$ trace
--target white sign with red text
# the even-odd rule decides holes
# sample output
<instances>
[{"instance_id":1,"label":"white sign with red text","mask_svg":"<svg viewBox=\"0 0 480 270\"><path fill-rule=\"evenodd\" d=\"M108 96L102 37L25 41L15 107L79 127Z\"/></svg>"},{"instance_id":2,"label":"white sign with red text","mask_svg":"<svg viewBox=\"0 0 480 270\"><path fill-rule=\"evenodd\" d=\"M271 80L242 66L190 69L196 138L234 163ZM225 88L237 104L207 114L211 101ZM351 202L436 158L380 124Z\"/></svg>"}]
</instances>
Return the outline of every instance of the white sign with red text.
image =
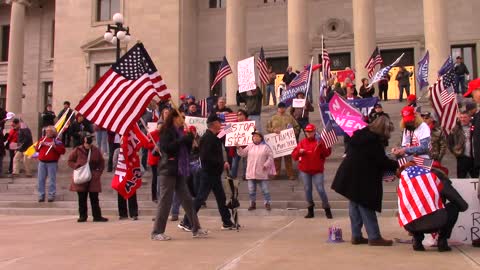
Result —
<instances>
[{"instance_id":1,"label":"white sign with red text","mask_svg":"<svg viewBox=\"0 0 480 270\"><path fill-rule=\"evenodd\" d=\"M239 91L240 93L256 89L254 61L254 57L252 55L252 57L242 60L238 62L238 77Z\"/></svg>"},{"instance_id":2,"label":"white sign with red text","mask_svg":"<svg viewBox=\"0 0 480 270\"><path fill-rule=\"evenodd\" d=\"M225 146L227 147L234 146L238 143L238 145L243 146L245 146L251 143L252 143L252 132L254 132L255 128L255 121L245 121L243 122L236 122L228 123L232 125L231 126L230 132L226 134L225 142Z\"/></svg>"}]
</instances>

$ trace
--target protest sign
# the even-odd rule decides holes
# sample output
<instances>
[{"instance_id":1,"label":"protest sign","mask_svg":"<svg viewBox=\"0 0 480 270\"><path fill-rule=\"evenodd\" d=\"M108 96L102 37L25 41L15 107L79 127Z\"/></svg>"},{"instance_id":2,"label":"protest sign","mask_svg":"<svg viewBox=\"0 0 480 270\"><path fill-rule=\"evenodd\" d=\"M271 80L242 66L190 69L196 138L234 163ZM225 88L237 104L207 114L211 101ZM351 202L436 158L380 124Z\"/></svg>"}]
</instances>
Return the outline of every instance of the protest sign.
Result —
<instances>
[{"instance_id":1,"label":"protest sign","mask_svg":"<svg viewBox=\"0 0 480 270\"><path fill-rule=\"evenodd\" d=\"M204 134L207 128L207 122L206 124L207 118L198 117L194 117L186 116L185 121L186 125L189 126L195 126L195 127L197 130L198 135L201 136Z\"/></svg>"},{"instance_id":2,"label":"protest sign","mask_svg":"<svg viewBox=\"0 0 480 270\"><path fill-rule=\"evenodd\" d=\"M270 147L272 149L274 158L290 155L294 149L297 145L295 134L293 128L288 128L290 129L282 130L279 135L275 133L267 134L264 137L265 141Z\"/></svg>"},{"instance_id":3,"label":"protest sign","mask_svg":"<svg viewBox=\"0 0 480 270\"><path fill-rule=\"evenodd\" d=\"M254 57L250 57L250 58L245 59L238 62L238 77L239 91L240 93L255 89L256 89L255 77L254 64Z\"/></svg>"},{"instance_id":4,"label":"protest sign","mask_svg":"<svg viewBox=\"0 0 480 270\"><path fill-rule=\"evenodd\" d=\"M367 124L363 120L363 114L355 108L349 104L345 100L335 93L335 94L332 98L329 103L329 107L330 113L333 118L339 127L346 133L350 136L352 136L354 131L364 128Z\"/></svg>"},{"instance_id":5,"label":"protest sign","mask_svg":"<svg viewBox=\"0 0 480 270\"><path fill-rule=\"evenodd\" d=\"M294 108L303 108L305 107L306 99L293 99L292 106Z\"/></svg>"},{"instance_id":6,"label":"protest sign","mask_svg":"<svg viewBox=\"0 0 480 270\"><path fill-rule=\"evenodd\" d=\"M341 70L336 72L337 81L339 82L343 82L348 78L353 82L355 79L355 74L353 70Z\"/></svg>"},{"instance_id":7,"label":"protest sign","mask_svg":"<svg viewBox=\"0 0 480 270\"><path fill-rule=\"evenodd\" d=\"M231 126L228 133L226 135L225 142L225 146L229 147L230 146L235 146L237 142L238 144L239 145L244 146L249 144L252 143L252 133L255 129L255 121L246 121L242 122L235 122L229 123Z\"/></svg>"},{"instance_id":8,"label":"protest sign","mask_svg":"<svg viewBox=\"0 0 480 270\"><path fill-rule=\"evenodd\" d=\"M157 122L148 122L147 125L147 130L148 132L152 132L156 130L157 128L157 124L158 126Z\"/></svg>"},{"instance_id":9,"label":"protest sign","mask_svg":"<svg viewBox=\"0 0 480 270\"><path fill-rule=\"evenodd\" d=\"M450 240L462 242L466 244L470 244L472 240L479 239L480 237L480 207L479 200L477 197L477 190L479 187L479 183L478 179L451 179L453 187L455 188L462 197L469 205L468 209L464 212L460 213L457 221L452 232Z\"/></svg>"}]
</instances>

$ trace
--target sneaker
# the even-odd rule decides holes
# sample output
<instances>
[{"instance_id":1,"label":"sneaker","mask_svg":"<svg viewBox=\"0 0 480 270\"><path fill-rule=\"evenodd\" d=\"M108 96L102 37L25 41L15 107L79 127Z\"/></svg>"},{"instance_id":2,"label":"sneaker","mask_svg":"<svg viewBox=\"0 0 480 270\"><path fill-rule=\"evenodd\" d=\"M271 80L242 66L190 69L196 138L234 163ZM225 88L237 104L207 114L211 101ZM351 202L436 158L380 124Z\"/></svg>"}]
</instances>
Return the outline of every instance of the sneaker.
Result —
<instances>
[{"instance_id":1,"label":"sneaker","mask_svg":"<svg viewBox=\"0 0 480 270\"><path fill-rule=\"evenodd\" d=\"M191 232L193 230L188 226L187 226L181 222L176 226L181 229L182 229L182 230L187 232Z\"/></svg>"},{"instance_id":2,"label":"sneaker","mask_svg":"<svg viewBox=\"0 0 480 270\"><path fill-rule=\"evenodd\" d=\"M98 217L100 218L95 218L94 217L93 222L107 222L108 220L109 219L104 217Z\"/></svg>"},{"instance_id":3,"label":"sneaker","mask_svg":"<svg viewBox=\"0 0 480 270\"><path fill-rule=\"evenodd\" d=\"M151 240L160 241L168 241L172 239L171 237L162 233L160 234L152 234L151 236Z\"/></svg>"},{"instance_id":4,"label":"sneaker","mask_svg":"<svg viewBox=\"0 0 480 270\"><path fill-rule=\"evenodd\" d=\"M271 211L271 207L270 203L265 203L265 208L267 211Z\"/></svg>"},{"instance_id":5,"label":"sneaker","mask_svg":"<svg viewBox=\"0 0 480 270\"><path fill-rule=\"evenodd\" d=\"M192 237L195 238L204 238L208 237L208 230L198 229L195 233L194 231Z\"/></svg>"},{"instance_id":6,"label":"sneaker","mask_svg":"<svg viewBox=\"0 0 480 270\"><path fill-rule=\"evenodd\" d=\"M234 224L222 224L221 230L231 230L235 229L235 228Z\"/></svg>"}]
</instances>

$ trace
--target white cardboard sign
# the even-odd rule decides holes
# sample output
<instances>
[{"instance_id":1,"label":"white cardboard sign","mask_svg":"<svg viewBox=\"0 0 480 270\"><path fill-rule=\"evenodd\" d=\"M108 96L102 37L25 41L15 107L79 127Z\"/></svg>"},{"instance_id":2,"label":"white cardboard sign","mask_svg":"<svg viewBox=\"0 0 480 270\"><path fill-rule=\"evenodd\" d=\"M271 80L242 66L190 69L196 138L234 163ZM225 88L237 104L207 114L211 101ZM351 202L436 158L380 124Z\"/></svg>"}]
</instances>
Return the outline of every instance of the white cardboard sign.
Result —
<instances>
[{"instance_id":1,"label":"white cardboard sign","mask_svg":"<svg viewBox=\"0 0 480 270\"><path fill-rule=\"evenodd\" d=\"M306 99L293 99L292 102L292 107L295 108L304 108L306 103Z\"/></svg>"},{"instance_id":2,"label":"white cardboard sign","mask_svg":"<svg viewBox=\"0 0 480 270\"><path fill-rule=\"evenodd\" d=\"M198 135L201 136L204 134L207 128L207 122L206 124L207 118L197 117L186 116L185 118L185 122L187 126L195 126L195 127L197 130Z\"/></svg>"},{"instance_id":3,"label":"white cardboard sign","mask_svg":"<svg viewBox=\"0 0 480 270\"><path fill-rule=\"evenodd\" d=\"M238 62L238 77L239 91L240 93L256 89L255 76L254 62L254 58L252 55L252 57L242 60Z\"/></svg>"},{"instance_id":4,"label":"white cardboard sign","mask_svg":"<svg viewBox=\"0 0 480 270\"><path fill-rule=\"evenodd\" d=\"M158 126L157 122L148 122L147 125L147 130L148 132L152 132L156 130L157 128L157 124Z\"/></svg>"},{"instance_id":5,"label":"white cardboard sign","mask_svg":"<svg viewBox=\"0 0 480 270\"><path fill-rule=\"evenodd\" d=\"M231 131L226 134L225 142L225 146L229 147L230 146L235 146L236 143L241 146L245 146L251 143L252 143L252 132L254 132L255 128L255 121L246 121L242 122L233 122L228 124L231 124Z\"/></svg>"},{"instance_id":6,"label":"white cardboard sign","mask_svg":"<svg viewBox=\"0 0 480 270\"><path fill-rule=\"evenodd\" d=\"M460 213L457 221L454 228L450 239L453 241L457 241L462 242L466 244L471 244L472 239L480 239L480 202L477 196L477 190L479 187L479 183L478 179L451 179L453 186L468 204L469 205L468 209L464 212Z\"/></svg>"},{"instance_id":7,"label":"white cardboard sign","mask_svg":"<svg viewBox=\"0 0 480 270\"><path fill-rule=\"evenodd\" d=\"M297 145L295 134L293 128L289 128L281 131L280 134L272 133L264 136L265 141L270 147L272 149L274 158L290 155L293 151Z\"/></svg>"}]
</instances>

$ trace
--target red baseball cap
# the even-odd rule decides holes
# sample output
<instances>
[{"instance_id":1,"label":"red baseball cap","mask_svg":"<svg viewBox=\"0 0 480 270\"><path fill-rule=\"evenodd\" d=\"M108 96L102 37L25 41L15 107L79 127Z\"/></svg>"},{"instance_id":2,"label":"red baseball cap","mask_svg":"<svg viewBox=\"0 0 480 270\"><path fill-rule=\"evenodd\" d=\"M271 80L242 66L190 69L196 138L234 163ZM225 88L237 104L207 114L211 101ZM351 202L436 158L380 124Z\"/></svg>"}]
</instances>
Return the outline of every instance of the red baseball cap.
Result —
<instances>
[{"instance_id":1,"label":"red baseball cap","mask_svg":"<svg viewBox=\"0 0 480 270\"><path fill-rule=\"evenodd\" d=\"M197 130L195 126L189 126L189 131L192 132L197 132Z\"/></svg>"},{"instance_id":2,"label":"red baseball cap","mask_svg":"<svg viewBox=\"0 0 480 270\"><path fill-rule=\"evenodd\" d=\"M408 101L415 101L416 99L416 95L412 94L410 94L407 98Z\"/></svg>"},{"instance_id":3,"label":"red baseball cap","mask_svg":"<svg viewBox=\"0 0 480 270\"><path fill-rule=\"evenodd\" d=\"M415 120L415 108L411 106L405 106L401 111L403 121L406 122L410 122Z\"/></svg>"},{"instance_id":4,"label":"red baseball cap","mask_svg":"<svg viewBox=\"0 0 480 270\"><path fill-rule=\"evenodd\" d=\"M315 125L311 124L307 124L304 130L308 132L313 131L317 130L316 129Z\"/></svg>"},{"instance_id":5,"label":"red baseball cap","mask_svg":"<svg viewBox=\"0 0 480 270\"><path fill-rule=\"evenodd\" d=\"M470 81L468 85L468 89L466 93L465 92L464 97L467 97L471 95L474 90L479 89L480 89L480 78L477 78L477 79Z\"/></svg>"},{"instance_id":6,"label":"red baseball cap","mask_svg":"<svg viewBox=\"0 0 480 270\"><path fill-rule=\"evenodd\" d=\"M347 84L347 87L351 87L355 86L351 83Z\"/></svg>"},{"instance_id":7,"label":"red baseball cap","mask_svg":"<svg viewBox=\"0 0 480 270\"><path fill-rule=\"evenodd\" d=\"M182 100L184 100L185 99L185 95L181 95L179 98Z\"/></svg>"}]
</instances>

